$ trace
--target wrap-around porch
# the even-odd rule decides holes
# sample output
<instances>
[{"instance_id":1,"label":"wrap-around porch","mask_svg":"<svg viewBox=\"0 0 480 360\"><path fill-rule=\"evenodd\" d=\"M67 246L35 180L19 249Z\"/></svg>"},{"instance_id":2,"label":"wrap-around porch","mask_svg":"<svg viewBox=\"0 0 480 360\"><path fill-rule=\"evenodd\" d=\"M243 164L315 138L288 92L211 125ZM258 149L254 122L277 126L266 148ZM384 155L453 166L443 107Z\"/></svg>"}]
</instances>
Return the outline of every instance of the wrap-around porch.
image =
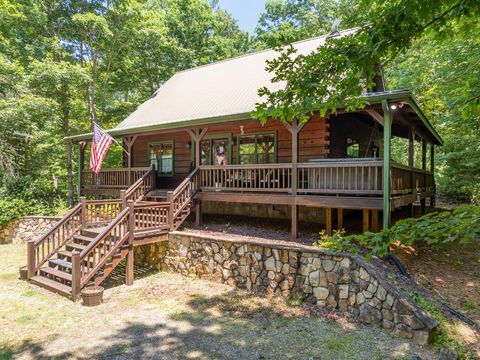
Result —
<instances>
[{"instance_id":1,"label":"wrap-around porch","mask_svg":"<svg viewBox=\"0 0 480 360\"><path fill-rule=\"evenodd\" d=\"M145 201L168 201L168 193L188 178L195 190L192 200L195 208L197 221L201 221L202 202L243 203L281 205L289 206L293 238L297 235L299 206L325 208L324 223L328 233L332 233L332 209L338 214L337 227L343 228L343 210L359 210L363 212L363 230L391 226L391 211L419 201L424 212L427 198L434 204L435 189L434 172L434 145L441 145L441 140L412 100L386 101L383 93L382 100L361 110L321 116L317 113L304 123L273 120L264 125L253 119L221 121L181 127L158 129L136 133L128 131L114 135L121 138L126 150L123 160L123 168L103 169L97 176L84 168L86 141L80 141L80 194L85 195L104 195L117 196L151 169L155 172L154 190L145 196ZM402 163L392 159L392 145L396 155L403 157ZM402 150L392 142L392 138L403 140Z\"/></svg>"}]
</instances>

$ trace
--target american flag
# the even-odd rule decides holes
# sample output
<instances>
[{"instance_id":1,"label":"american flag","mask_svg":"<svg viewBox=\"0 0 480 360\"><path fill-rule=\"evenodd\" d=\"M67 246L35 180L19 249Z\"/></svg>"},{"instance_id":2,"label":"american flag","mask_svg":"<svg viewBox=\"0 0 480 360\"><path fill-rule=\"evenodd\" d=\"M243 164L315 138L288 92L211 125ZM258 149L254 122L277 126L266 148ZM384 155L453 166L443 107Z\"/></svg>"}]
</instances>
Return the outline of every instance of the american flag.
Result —
<instances>
[{"instance_id":1,"label":"american flag","mask_svg":"<svg viewBox=\"0 0 480 360\"><path fill-rule=\"evenodd\" d=\"M92 146L90 158L90 168L93 172L97 174L100 172L104 158L106 155L112 142L114 139L104 131L93 121L93 133Z\"/></svg>"}]
</instances>

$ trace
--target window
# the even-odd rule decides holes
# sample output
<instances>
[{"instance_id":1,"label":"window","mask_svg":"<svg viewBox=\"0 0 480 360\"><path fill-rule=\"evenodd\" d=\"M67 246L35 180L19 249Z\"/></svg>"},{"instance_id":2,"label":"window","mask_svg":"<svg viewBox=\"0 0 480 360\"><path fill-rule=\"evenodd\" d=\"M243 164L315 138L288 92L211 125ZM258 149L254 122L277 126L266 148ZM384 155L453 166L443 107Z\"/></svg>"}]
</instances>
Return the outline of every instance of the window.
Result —
<instances>
[{"instance_id":1,"label":"window","mask_svg":"<svg viewBox=\"0 0 480 360\"><path fill-rule=\"evenodd\" d=\"M173 155L174 147L173 142L169 142L153 143L149 144L149 165L154 167L159 175L173 175L173 163L174 159Z\"/></svg>"},{"instance_id":2,"label":"window","mask_svg":"<svg viewBox=\"0 0 480 360\"><path fill-rule=\"evenodd\" d=\"M229 146L230 142L229 138L225 138L214 138L210 139L202 140L200 145L201 153L201 165L227 165L229 156Z\"/></svg>"},{"instance_id":3,"label":"window","mask_svg":"<svg viewBox=\"0 0 480 360\"><path fill-rule=\"evenodd\" d=\"M358 141L350 138L348 138L347 141L347 157L352 158L358 158L359 156L360 150Z\"/></svg>"},{"instance_id":4,"label":"window","mask_svg":"<svg viewBox=\"0 0 480 360\"><path fill-rule=\"evenodd\" d=\"M240 135L238 141L239 163L243 164L268 163L272 163L276 162L276 138L275 133L269 133L267 134L258 134Z\"/></svg>"}]
</instances>

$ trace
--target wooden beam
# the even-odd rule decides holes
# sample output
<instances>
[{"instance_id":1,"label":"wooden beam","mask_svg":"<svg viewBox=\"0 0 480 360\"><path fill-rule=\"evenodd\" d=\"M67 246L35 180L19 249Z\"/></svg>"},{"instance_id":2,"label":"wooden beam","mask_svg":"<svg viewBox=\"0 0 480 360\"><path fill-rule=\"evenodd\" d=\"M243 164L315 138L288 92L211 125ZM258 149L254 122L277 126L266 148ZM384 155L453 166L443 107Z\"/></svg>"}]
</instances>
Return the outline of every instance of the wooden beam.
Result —
<instances>
[{"instance_id":1,"label":"wooden beam","mask_svg":"<svg viewBox=\"0 0 480 360\"><path fill-rule=\"evenodd\" d=\"M434 194L431 198L430 196L430 206L432 209L435 205L436 188L435 179L435 149L434 144L431 144L430 147L430 171L432 172L433 176L433 184Z\"/></svg>"},{"instance_id":2,"label":"wooden beam","mask_svg":"<svg viewBox=\"0 0 480 360\"><path fill-rule=\"evenodd\" d=\"M194 149L195 153L195 167L196 167L200 166L201 162L200 143L206 134L208 130L208 128L204 128L200 129L199 128L195 129L186 129L186 130L189 134L195 146L191 148Z\"/></svg>"},{"instance_id":3,"label":"wooden beam","mask_svg":"<svg viewBox=\"0 0 480 360\"><path fill-rule=\"evenodd\" d=\"M390 172L391 160L391 114L388 102L385 98L382 102L382 106L384 113L384 135L383 139L384 145L384 162L383 185L383 228L387 228L390 227L391 216L390 195L390 186L391 176Z\"/></svg>"},{"instance_id":4,"label":"wooden beam","mask_svg":"<svg viewBox=\"0 0 480 360\"><path fill-rule=\"evenodd\" d=\"M384 126L384 117L374 109L365 109L365 113L366 112L375 120L381 125Z\"/></svg>"}]
</instances>

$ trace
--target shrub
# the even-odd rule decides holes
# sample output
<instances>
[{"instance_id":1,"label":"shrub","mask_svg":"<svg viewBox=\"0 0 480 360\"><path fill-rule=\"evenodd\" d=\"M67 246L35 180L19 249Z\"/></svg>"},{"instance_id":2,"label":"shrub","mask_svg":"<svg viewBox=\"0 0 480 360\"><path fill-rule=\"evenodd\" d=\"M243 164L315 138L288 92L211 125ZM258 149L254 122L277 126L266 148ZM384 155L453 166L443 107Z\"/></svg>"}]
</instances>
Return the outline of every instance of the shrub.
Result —
<instances>
[{"instance_id":1,"label":"shrub","mask_svg":"<svg viewBox=\"0 0 480 360\"><path fill-rule=\"evenodd\" d=\"M382 256L387 254L390 246L406 246L421 242L428 244L434 248L444 248L450 246L455 242L466 243L470 242L480 235L480 206L470 205L464 205L453 210L431 213L418 218L409 218L398 221L391 228L383 230L377 233L366 232L360 235L342 236L343 232L336 232L331 238L321 233L321 240L315 244L332 250L358 252L359 246L368 249L367 258L373 255Z\"/></svg>"},{"instance_id":2,"label":"shrub","mask_svg":"<svg viewBox=\"0 0 480 360\"><path fill-rule=\"evenodd\" d=\"M0 226L4 225L29 213L30 209L30 205L23 200L19 199L0 199Z\"/></svg>"}]
</instances>

